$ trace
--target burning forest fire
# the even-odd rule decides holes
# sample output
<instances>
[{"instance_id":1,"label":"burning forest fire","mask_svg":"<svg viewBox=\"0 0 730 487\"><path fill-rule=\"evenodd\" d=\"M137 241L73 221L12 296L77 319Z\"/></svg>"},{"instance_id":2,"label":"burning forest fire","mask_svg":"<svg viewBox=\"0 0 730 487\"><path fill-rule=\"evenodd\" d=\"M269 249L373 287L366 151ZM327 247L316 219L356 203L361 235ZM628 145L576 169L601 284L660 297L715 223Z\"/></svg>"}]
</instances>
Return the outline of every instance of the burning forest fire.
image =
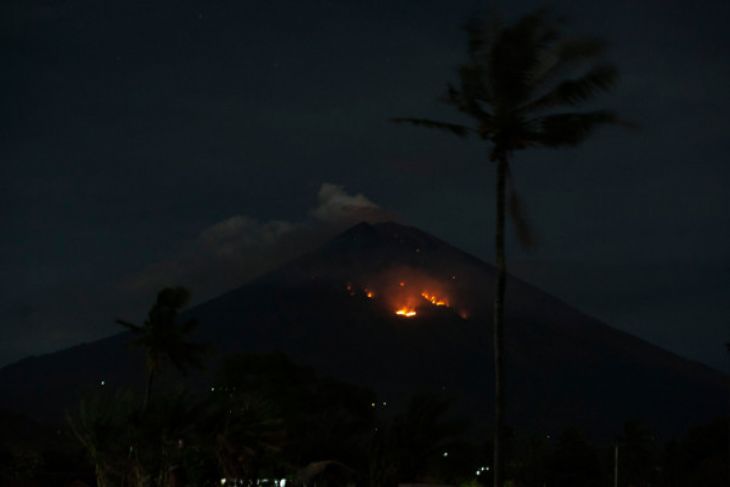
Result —
<instances>
[{"instance_id":1,"label":"burning forest fire","mask_svg":"<svg viewBox=\"0 0 730 487\"><path fill-rule=\"evenodd\" d=\"M404 297L407 302L407 305L399 305L395 311L395 314L404 317L416 317L418 305L413 304L417 299L407 293L406 292ZM449 303L447 299L436 295L426 290L420 291L420 297L431 304L438 307L444 306L445 307L449 307ZM405 282L399 284L401 288L405 287Z\"/></svg>"},{"instance_id":2,"label":"burning forest fire","mask_svg":"<svg viewBox=\"0 0 730 487\"><path fill-rule=\"evenodd\" d=\"M416 312L414 308L407 307L403 307L395 311L395 314L401 316L410 318L411 317L416 316Z\"/></svg>"},{"instance_id":3,"label":"burning forest fire","mask_svg":"<svg viewBox=\"0 0 730 487\"><path fill-rule=\"evenodd\" d=\"M360 291L356 292L352 283L347 283L347 292L352 296L358 294L372 300L383 301L392 311L396 315L402 318L411 318L416 317L424 306L430 306L452 308L453 304L444 289L449 285L428 276L424 276L419 274L414 276L412 270L407 279L403 279L403 276L381 276L375 279L375 283L371 280L367 287L360 287ZM455 310L464 319L465 315L463 310ZM373 290L377 288L377 293Z\"/></svg>"},{"instance_id":4,"label":"burning forest fire","mask_svg":"<svg viewBox=\"0 0 730 487\"><path fill-rule=\"evenodd\" d=\"M449 307L448 299L438 297L434 294L432 294L427 291L423 291L421 294L422 297L431 303L436 306L444 306Z\"/></svg>"}]
</instances>

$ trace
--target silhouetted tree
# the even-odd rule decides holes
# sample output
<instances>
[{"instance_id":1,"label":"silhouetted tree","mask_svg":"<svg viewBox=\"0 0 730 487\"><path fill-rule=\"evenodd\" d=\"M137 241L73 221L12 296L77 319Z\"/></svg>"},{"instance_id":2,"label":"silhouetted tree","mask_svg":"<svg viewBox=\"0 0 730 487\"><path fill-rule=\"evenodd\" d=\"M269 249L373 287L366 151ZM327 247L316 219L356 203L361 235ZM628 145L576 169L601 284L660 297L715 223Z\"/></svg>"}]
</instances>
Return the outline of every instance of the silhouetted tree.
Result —
<instances>
[{"instance_id":1,"label":"silhouetted tree","mask_svg":"<svg viewBox=\"0 0 730 487\"><path fill-rule=\"evenodd\" d=\"M629 420L624 425L624 430L620 440L620 473L624 484L636 487L648 487L656 483L659 452L656 443L656 438L647 425L635 420Z\"/></svg>"},{"instance_id":2,"label":"silhouetted tree","mask_svg":"<svg viewBox=\"0 0 730 487\"><path fill-rule=\"evenodd\" d=\"M182 392L173 392L159 395L142 414L136 410L130 418L128 426L133 437L133 444L128 456L132 462L132 478L136 485L166 487L179 485L183 479L194 477L186 474L197 469L202 460L200 450L210 448L204 442L202 432L199 428L200 423L204 420L207 410L205 403L197 401Z\"/></svg>"},{"instance_id":3,"label":"silhouetted tree","mask_svg":"<svg viewBox=\"0 0 730 487\"><path fill-rule=\"evenodd\" d=\"M467 425L461 421L448 417L449 403L439 397L430 395L419 395L412 398L403 412L396 415L390 420L379 423L371 446L369 468L370 486L389 487L405 482L425 481L437 478L442 480L450 473L449 464L459 462L460 452L464 450L466 445L462 437ZM472 464L467 468L472 471Z\"/></svg>"},{"instance_id":4,"label":"silhouetted tree","mask_svg":"<svg viewBox=\"0 0 730 487\"><path fill-rule=\"evenodd\" d=\"M540 487L544 486L547 476L548 464L551 446L548 438L543 434L532 434L525 437L521 437L515 440L517 444L515 446L514 453L510 455L512 459L512 468L510 469L516 485L528 487Z\"/></svg>"},{"instance_id":5,"label":"silhouetted tree","mask_svg":"<svg viewBox=\"0 0 730 487\"><path fill-rule=\"evenodd\" d=\"M475 121L471 126L419 118L398 118L393 121L444 130L459 136L473 135L492 144L488 159L496 163L496 213L495 250L497 271L494 300L493 318L495 385L494 472L495 486L502 486L502 443L504 408L503 325L506 279L505 228L507 192L510 192L510 209L518 236L525 243L532 241L520 211L519 202L510 179L509 163L515 151L536 147L558 148L578 145L590 136L596 127L619 122L615 114L604 110L577 111L574 107L611 88L617 79L617 71L612 65L599 61L604 49L602 43L594 39L563 37L557 24L544 10L523 17L511 25L506 25L497 19L476 19L467 25L469 60L459 68L459 85L448 87L444 101Z\"/></svg>"},{"instance_id":6,"label":"silhouetted tree","mask_svg":"<svg viewBox=\"0 0 730 487\"><path fill-rule=\"evenodd\" d=\"M597 450L586 439L582 432L578 429L570 428L561 433L554 450L551 455L548 466L548 485L567 487L598 487L602 485L600 464Z\"/></svg>"},{"instance_id":7,"label":"silhouetted tree","mask_svg":"<svg viewBox=\"0 0 730 487\"><path fill-rule=\"evenodd\" d=\"M198 325L195 320L188 320L181 324L177 323L178 312L190 301L190 294L187 289L180 287L163 289L158 293L156 301L148 314L148 319L140 326L118 319L117 323L129 329L135 335L134 344L144 350L146 361L146 381L143 405L143 411L147 410L150 401L153 382L164 360L168 360L179 370L184 372L191 366L199 368L202 366L202 357L205 347L199 344L187 341L187 335Z\"/></svg>"},{"instance_id":8,"label":"silhouetted tree","mask_svg":"<svg viewBox=\"0 0 730 487\"><path fill-rule=\"evenodd\" d=\"M730 464L727 460L730 455L730 437L728 433L730 426L730 417L723 417L706 424L694 426L680 439L670 442L666 447L663 462L663 485L670 487L689 486L718 487L730 485Z\"/></svg>"},{"instance_id":9,"label":"silhouetted tree","mask_svg":"<svg viewBox=\"0 0 730 487\"><path fill-rule=\"evenodd\" d=\"M269 414L281 419L286 435L286 443L281 453L288 463L299 467L319 462L335 462L361 472L365 468L364 459L374 424L374 411L371 405L376 397L368 389L320 376L312 369L294 364L285 355L278 353L263 354L235 354L226 358L218 376L215 395L232 394L259 398L265 401L269 409Z\"/></svg>"},{"instance_id":10,"label":"silhouetted tree","mask_svg":"<svg viewBox=\"0 0 730 487\"><path fill-rule=\"evenodd\" d=\"M67 413L67 422L74 436L83 447L94 468L97 487L123 485L131 469L128 453L134 440L130 424L131 415L133 410L131 406L131 394L127 391L116 391L112 394L96 394L82 399L76 411Z\"/></svg>"}]
</instances>

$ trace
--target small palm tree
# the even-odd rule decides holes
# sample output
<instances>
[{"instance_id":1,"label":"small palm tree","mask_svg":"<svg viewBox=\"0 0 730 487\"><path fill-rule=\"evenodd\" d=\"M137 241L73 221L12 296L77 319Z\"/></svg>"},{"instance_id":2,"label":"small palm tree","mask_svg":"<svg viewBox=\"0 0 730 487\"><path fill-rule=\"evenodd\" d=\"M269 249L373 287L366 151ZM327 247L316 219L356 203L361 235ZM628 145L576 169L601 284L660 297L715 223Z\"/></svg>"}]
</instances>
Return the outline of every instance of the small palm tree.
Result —
<instances>
[{"instance_id":1,"label":"small palm tree","mask_svg":"<svg viewBox=\"0 0 730 487\"><path fill-rule=\"evenodd\" d=\"M530 241L526 226L520 215L518 201L510 180L509 164L515 151L537 147L558 148L578 145L589 137L598 126L619 123L615 114L605 110L577 111L576 106L613 87L617 77L617 69L601 60L604 49L602 43L594 39L564 37L555 22L546 11L542 10L523 17L511 25L504 25L497 19L475 19L467 25L469 59L459 70L459 85L448 87L444 100L475 122L469 126L420 118L397 118L393 121L444 130L462 137L472 135L490 143L489 160L496 163L496 220L495 239L497 272L493 305L493 334L495 382L494 485L500 487L502 480L501 443L504 411L503 376L503 324L507 266L505 252L506 193L510 192L510 208L518 236L524 244Z\"/></svg>"},{"instance_id":2,"label":"small palm tree","mask_svg":"<svg viewBox=\"0 0 730 487\"><path fill-rule=\"evenodd\" d=\"M144 350L145 354L146 375L146 383L143 404L143 412L148 410L154 378L159 371L163 361L168 360L180 371L186 372L190 366L198 368L202 366L202 357L205 347L199 344L187 341L187 336L197 325L197 321L190 319L178 325L177 321L178 313L190 301L190 294L187 289L180 287L166 288L159 292L155 303L148 314L148 319L140 326L118 319L117 323L129 329L136 337L133 343Z\"/></svg>"}]
</instances>

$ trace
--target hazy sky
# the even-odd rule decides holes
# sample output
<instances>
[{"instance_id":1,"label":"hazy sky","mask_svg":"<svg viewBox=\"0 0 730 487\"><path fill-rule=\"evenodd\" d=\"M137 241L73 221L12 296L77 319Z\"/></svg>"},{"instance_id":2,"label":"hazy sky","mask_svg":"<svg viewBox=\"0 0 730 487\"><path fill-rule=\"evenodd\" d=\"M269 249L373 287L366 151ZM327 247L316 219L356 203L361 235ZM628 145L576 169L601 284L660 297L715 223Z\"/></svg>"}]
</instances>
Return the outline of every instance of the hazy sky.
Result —
<instances>
[{"instance_id":1,"label":"hazy sky","mask_svg":"<svg viewBox=\"0 0 730 487\"><path fill-rule=\"evenodd\" d=\"M1 106L0 137L0 262L1 364L113 333L115 317L137 318L152 299L151 287L167 280L190 281L199 299L224 290L311 245L376 206L482 257L491 260L494 169L484 158L488 147L438 133L389 124L392 116L424 116L461 120L437 100L464 55L463 23L471 14L494 3L483 0L187 1L6 0L0 7ZM730 164L729 1L595 0L552 2L571 31L604 37L623 76L615 94L599 100L641 126L636 132L608 128L577 150L519 153L512 170L540 243L529 253L509 244L512 272L617 327L684 355L730 371L723 342L730 339ZM501 2L501 11L510 18L544 3L525 1Z\"/></svg>"}]
</instances>

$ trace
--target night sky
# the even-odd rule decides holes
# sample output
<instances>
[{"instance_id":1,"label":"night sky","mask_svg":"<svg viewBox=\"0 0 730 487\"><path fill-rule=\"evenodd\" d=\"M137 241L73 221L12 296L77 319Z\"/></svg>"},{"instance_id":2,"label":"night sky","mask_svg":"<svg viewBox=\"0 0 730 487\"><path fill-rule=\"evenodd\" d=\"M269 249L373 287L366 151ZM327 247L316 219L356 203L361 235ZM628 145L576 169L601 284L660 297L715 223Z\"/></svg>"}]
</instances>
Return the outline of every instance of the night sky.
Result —
<instances>
[{"instance_id":1,"label":"night sky","mask_svg":"<svg viewBox=\"0 0 730 487\"><path fill-rule=\"evenodd\" d=\"M0 273L0 364L116 333L115 317L140 319L161 284L188 284L198 300L209 298L309 248L358 218L398 218L491 261L492 249L494 167L486 161L488 146L421 129L391 124L389 117L418 116L464 121L438 100L465 54L462 26L470 15L492 4L483 0L191 1L5 0L0 7L0 109ZM510 271L608 323L690 358L730 371L724 342L730 339L730 163L730 62L730 1L593 0L553 2L572 32L597 35L607 40L622 77L617 91L598 100L640 126L634 130L606 128L577 150L520 152L512 171L540 245L528 252L509 242ZM501 3L500 9L509 19L544 3L518 0Z\"/></svg>"}]
</instances>

